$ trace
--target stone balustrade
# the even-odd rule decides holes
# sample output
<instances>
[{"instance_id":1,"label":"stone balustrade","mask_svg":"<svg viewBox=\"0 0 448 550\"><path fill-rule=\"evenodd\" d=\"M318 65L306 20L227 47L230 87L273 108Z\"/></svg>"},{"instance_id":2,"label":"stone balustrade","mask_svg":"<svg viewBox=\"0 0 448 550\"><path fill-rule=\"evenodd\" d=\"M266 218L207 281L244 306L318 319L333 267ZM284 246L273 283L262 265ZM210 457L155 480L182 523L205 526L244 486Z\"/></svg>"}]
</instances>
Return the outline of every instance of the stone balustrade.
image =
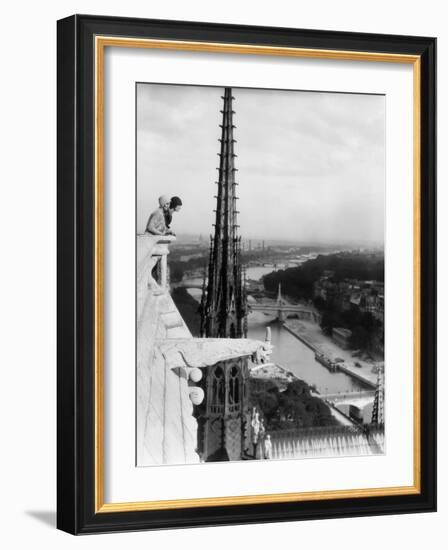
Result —
<instances>
[{"instance_id":1,"label":"stone balustrade","mask_svg":"<svg viewBox=\"0 0 448 550\"><path fill-rule=\"evenodd\" d=\"M146 233L137 237L137 320L139 320L142 312L144 304L149 292L151 292L155 295L160 295L169 290L169 283L167 257L169 253L168 245L176 240L175 236L159 236ZM157 265L159 274L157 280L153 276L153 270Z\"/></svg>"}]
</instances>

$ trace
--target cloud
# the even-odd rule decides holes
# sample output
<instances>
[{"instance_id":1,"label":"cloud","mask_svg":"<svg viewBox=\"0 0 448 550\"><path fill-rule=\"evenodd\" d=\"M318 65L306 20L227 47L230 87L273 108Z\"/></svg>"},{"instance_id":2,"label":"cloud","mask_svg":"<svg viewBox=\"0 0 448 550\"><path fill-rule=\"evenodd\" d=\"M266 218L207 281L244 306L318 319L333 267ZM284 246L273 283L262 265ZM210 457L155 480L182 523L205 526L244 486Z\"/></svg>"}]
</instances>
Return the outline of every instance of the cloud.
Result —
<instances>
[{"instance_id":1,"label":"cloud","mask_svg":"<svg viewBox=\"0 0 448 550\"><path fill-rule=\"evenodd\" d=\"M275 239L282 238L332 240L354 238L379 241L383 240L385 168L384 152L385 106L384 96L291 91L234 89L235 131L239 188L238 186L241 234ZM185 205L175 222L177 232L207 233L212 230L215 187L213 183L217 177L222 88L208 87L139 84L137 94L137 141L138 229L143 230L149 212L154 208L157 196L164 192L182 196Z\"/></svg>"}]
</instances>

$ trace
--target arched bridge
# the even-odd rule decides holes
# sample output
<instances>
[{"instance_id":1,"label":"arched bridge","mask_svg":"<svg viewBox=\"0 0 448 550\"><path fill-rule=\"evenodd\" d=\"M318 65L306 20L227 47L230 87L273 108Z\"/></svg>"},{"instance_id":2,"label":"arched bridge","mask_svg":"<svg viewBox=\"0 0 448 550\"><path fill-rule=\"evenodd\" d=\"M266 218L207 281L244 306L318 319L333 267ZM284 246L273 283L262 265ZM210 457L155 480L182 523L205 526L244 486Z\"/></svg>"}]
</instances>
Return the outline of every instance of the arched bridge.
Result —
<instances>
[{"instance_id":1,"label":"arched bridge","mask_svg":"<svg viewBox=\"0 0 448 550\"><path fill-rule=\"evenodd\" d=\"M261 311L267 313L276 314L278 320L282 321L289 316L293 316L297 318L314 322L319 322L319 314L314 309L308 308L302 305L295 305L286 303L282 297L281 292L281 284L279 284L278 290L278 294L276 302L264 303L253 303L249 304L249 311Z\"/></svg>"},{"instance_id":2,"label":"arched bridge","mask_svg":"<svg viewBox=\"0 0 448 550\"><path fill-rule=\"evenodd\" d=\"M263 311L261 312L276 314L278 319L282 321L289 316L293 315L300 319L309 320L315 322L318 320L318 316L315 311L311 310L299 305L294 305L270 303L254 303L249 305L249 312L254 311Z\"/></svg>"},{"instance_id":3,"label":"arched bridge","mask_svg":"<svg viewBox=\"0 0 448 550\"><path fill-rule=\"evenodd\" d=\"M375 394L375 390L364 390L366 391L350 392L345 392L326 394L314 394L319 398L333 404L334 405L351 404L362 407L373 401Z\"/></svg>"}]
</instances>

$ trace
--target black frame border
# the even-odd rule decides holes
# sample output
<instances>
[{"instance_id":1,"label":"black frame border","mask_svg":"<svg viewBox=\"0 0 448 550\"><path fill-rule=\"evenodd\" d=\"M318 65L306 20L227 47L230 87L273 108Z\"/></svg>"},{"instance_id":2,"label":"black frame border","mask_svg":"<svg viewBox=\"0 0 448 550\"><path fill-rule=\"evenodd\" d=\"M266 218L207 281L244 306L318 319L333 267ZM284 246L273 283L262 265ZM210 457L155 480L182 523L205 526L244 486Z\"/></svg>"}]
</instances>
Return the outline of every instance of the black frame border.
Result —
<instances>
[{"instance_id":1,"label":"black frame border","mask_svg":"<svg viewBox=\"0 0 448 550\"><path fill-rule=\"evenodd\" d=\"M79 15L57 21L57 94L57 181L58 280L57 301L58 330L57 343L57 419L58 452L57 457L57 528L74 534L237 524L424 512L436 511L436 38L234 25ZM94 116L94 39L96 35L164 39L367 52L418 55L421 59L421 368L421 494L295 502L254 504L144 511L95 513L94 422L95 415L94 390L94 272L95 264L94 153L95 139Z\"/></svg>"}]
</instances>

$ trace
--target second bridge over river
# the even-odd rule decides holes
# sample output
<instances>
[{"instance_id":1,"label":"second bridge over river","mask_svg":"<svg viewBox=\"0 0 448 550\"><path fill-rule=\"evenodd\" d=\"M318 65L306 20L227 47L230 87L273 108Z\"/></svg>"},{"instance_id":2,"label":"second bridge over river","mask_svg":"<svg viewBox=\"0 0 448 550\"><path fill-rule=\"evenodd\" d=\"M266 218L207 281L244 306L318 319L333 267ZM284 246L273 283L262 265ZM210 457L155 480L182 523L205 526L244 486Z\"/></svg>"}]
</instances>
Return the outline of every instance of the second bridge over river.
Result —
<instances>
[{"instance_id":1,"label":"second bridge over river","mask_svg":"<svg viewBox=\"0 0 448 550\"><path fill-rule=\"evenodd\" d=\"M288 304L283 298L281 292L281 284L278 285L278 293L276 302L270 302L266 303L260 302L249 303L249 311L260 311L266 313L275 315L279 321L283 321L287 318L296 318L309 321L316 323L319 322L319 314L312 308L301 305Z\"/></svg>"},{"instance_id":2,"label":"second bridge over river","mask_svg":"<svg viewBox=\"0 0 448 550\"><path fill-rule=\"evenodd\" d=\"M283 321L289 317L293 317L314 322L318 322L319 316L314 310L298 305L293 305L282 303L283 304L273 303L251 303L249 306L249 311L259 311L270 314L276 315L279 321Z\"/></svg>"},{"instance_id":3,"label":"second bridge over river","mask_svg":"<svg viewBox=\"0 0 448 550\"><path fill-rule=\"evenodd\" d=\"M275 316L279 321L283 321L289 318L295 318L318 323L320 318L319 313L312 308L302 305L288 304L283 298L281 292L281 283L278 289L278 295L276 301L266 302L254 302L248 303L249 314L258 311ZM172 287L181 287L190 289L203 290L203 283L196 281L181 281L183 282L173 284Z\"/></svg>"},{"instance_id":4,"label":"second bridge over river","mask_svg":"<svg viewBox=\"0 0 448 550\"><path fill-rule=\"evenodd\" d=\"M323 400L331 403L335 405L355 405L359 407L362 407L370 403L374 400L375 394L375 390L364 390L366 391L350 392L345 392L322 394L315 394L315 396Z\"/></svg>"}]
</instances>

